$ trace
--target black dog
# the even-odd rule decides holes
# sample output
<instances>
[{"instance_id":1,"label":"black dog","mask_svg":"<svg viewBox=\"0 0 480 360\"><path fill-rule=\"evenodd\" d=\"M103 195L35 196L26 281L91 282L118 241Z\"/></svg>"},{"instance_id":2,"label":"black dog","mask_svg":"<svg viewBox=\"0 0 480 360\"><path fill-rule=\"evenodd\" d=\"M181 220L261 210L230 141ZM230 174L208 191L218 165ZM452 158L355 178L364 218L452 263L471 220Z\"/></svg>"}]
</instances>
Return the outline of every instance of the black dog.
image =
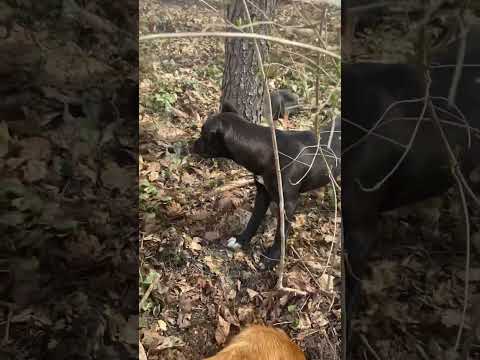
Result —
<instances>
[{"instance_id":1,"label":"black dog","mask_svg":"<svg viewBox=\"0 0 480 360\"><path fill-rule=\"evenodd\" d=\"M232 248L248 244L262 222L271 201L278 203L278 195L270 128L253 124L242 119L231 104L224 102L221 112L208 118L202 128L200 138L195 141L192 152L208 158L221 157L231 159L251 172L255 175L256 195L253 213L245 229L241 234L230 239L228 245ZM296 208L300 193L306 192L327 185L330 181L331 176L335 177L339 175L340 161L336 156L340 149L340 121L337 120L321 129L321 146L317 147L317 139L311 131L286 131L276 130L282 176L286 221L285 232L287 236ZM280 256L280 242L279 221L277 221L277 229L273 245L266 253L267 259L278 260Z\"/></svg>"},{"instance_id":2,"label":"black dog","mask_svg":"<svg viewBox=\"0 0 480 360\"><path fill-rule=\"evenodd\" d=\"M287 89L281 89L276 91L272 92L271 97L272 113L272 117L274 121L278 120L283 119L283 125L288 127L288 121L289 115L293 115L299 113L299 100L298 96Z\"/></svg>"},{"instance_id":3,"label":"black dog","mask_svg":"<svg viewBox=\"0 0 480 360\"><path fill-rule=\"evenodd\" d=\"M428 108L411 148L399 167L382 185L373 191L368 191L391 171L404 153L406 147L398 144L408 144L423 108L426 84L424 75L413 65L361 64L342 64L342 71L342 137L342 220L344 228L344 242L347 320L347 345L351 345L350 320L359 289L359 283L354 279L365 275L367 259L372 249L377 246L378 239L377 226L380 213L443 194L455 183L448 153L433 115ZM468 180L470 174L480 162L480 67L464 66L456 97L456 104L463 113L470 126L471 146L468 146L468 132L456 109L448 107L447 100L456 66L432 67L430 92L438 116L443 121L442 126L452 149L459 149L460 169ZM480 62L479 32L473 32L469 35L464 64L476 64ZM371 129L394 102L407 99L418 99L409 103L403 103L393 107L374 133L365 138L365 129ZM455 48L435 57L435 63L455 65L457 52ZM478 184L470 183L471 187L478 193ZM347 358L351 357L351 348L347 352Z\"/></svg>"}]
</instances>

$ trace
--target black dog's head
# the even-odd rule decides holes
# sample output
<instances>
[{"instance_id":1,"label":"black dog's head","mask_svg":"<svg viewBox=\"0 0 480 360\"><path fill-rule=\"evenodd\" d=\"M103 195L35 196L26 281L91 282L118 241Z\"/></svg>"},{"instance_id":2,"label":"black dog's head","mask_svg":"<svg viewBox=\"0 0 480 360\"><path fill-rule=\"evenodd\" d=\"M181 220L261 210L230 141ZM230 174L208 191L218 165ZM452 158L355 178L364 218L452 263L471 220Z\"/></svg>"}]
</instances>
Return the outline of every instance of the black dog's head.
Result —
<instances>
[{"instance_id":1,"label":"black dog's head","mask_svg":"<svg viewBox=\"0 0 480 360\"><path fill-rule=\"evenodd\" d=\"M202 126L200 137L195 141L192 147L191 152L206 158L223 157L230 157L229 151L225 143L225 139L226 127L225 120L228 116L228 114L238 114L233 105L227 102L223 102L220 112L209 117Z\"/></svg>"}]
</instances>

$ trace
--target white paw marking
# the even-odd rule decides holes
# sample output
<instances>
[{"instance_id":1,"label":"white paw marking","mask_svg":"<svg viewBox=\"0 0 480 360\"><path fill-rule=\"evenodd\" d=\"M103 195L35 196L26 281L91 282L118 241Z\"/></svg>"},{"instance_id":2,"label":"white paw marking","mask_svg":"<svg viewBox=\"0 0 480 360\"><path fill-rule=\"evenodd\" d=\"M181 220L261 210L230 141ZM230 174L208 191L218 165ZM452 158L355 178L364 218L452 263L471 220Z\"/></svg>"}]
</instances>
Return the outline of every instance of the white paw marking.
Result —
<instances>
[{"instance_id":1,"label":"white paw marking","mask_svg":"<svg viewBox=\"0 0 480 360\"><path fill-rule=\"evenodd\" d=\"M235 237L231 237L228 241L227 243L227 247L233 249L237 249L241 247L241 246L237 241Z\"/></svg>"}]
</instances>

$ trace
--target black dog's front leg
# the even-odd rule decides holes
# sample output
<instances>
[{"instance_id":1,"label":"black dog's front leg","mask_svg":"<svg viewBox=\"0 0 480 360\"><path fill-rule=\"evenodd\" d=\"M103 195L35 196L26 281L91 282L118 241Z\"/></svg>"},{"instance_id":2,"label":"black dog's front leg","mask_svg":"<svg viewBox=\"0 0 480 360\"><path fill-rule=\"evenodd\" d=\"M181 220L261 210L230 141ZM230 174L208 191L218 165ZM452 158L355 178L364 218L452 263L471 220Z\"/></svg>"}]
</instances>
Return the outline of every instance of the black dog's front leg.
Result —
<instances>
[{"instance_id":1,"label":"black dog's front leg","mask_svg":"<svg viewBox=\"0 0 480 360\"><path fill-rule=\"evenodd\" d=\"M359 337L352 327L352 319L358 315L359 303L361 296L361 279L365 277L367 268L368 257L376 242L377 236L377 219L378 213L375 208L367 208L360 212L354 204L355 210L351 211L352 206L347 205L343 213L344 227L343 259L344 263L345 291L343 295L345 298L345 312L342 316L346 317L342 325L346 327L346 355L345 359L352 360L356 349L359 344Z\"/></svg>"},{"instance_id":2,"label":"black dog's front leg","mask_svg":"<svg viewBox=\"0 0 480 360\"><path fill-rule=\"evenodd\" d=\"M295 195L285 197L285 204L284 208L285 212L285 240L286 242L291 228L291 224L294 220L295 211L297 206L298 200L298 194L293 194ZM273 245L269 248L265 255L270 262L270 265L274 265L271 263L279 261L281 253L281 242L280 219L280 209L277 218L277 227Z\"/></svg>"},{"instance_id":3,"label":"black dog's front leg","mask_svg":"<svg viewBox=\"0 0 480 360\"><path fill-rule=\"evenodd\" d=\"M231 237L228 242L228 247L233 248L238 248L249 244L251 239L256 233L264 218L270 204L271 200L270 196L264 186L260 182L255 181L257 191L253 211L248 223L244 231L239 235L235 237Z\"/></svg>"}]
</instances>

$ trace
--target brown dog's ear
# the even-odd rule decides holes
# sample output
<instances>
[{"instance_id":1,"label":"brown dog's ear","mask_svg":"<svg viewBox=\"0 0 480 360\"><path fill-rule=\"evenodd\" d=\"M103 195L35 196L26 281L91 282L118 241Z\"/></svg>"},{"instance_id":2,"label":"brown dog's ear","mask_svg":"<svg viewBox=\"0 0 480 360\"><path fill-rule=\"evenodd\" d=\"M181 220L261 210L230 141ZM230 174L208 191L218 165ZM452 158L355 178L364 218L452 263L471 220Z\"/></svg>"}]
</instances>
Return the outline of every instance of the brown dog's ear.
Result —
<instances>
[{"instance_id":1,"label":"brown dog's ear","mask_svg":"<svg viewBox=\"0 0 480 360\"><path fill-rule=\"evenodd\" d=\"M228 101L224 101L221 105L220 112L223 113L228 113L226 112L234 113L238 113L236 109L233 104L232 104Z\"/></svg>"}]
</instances>

